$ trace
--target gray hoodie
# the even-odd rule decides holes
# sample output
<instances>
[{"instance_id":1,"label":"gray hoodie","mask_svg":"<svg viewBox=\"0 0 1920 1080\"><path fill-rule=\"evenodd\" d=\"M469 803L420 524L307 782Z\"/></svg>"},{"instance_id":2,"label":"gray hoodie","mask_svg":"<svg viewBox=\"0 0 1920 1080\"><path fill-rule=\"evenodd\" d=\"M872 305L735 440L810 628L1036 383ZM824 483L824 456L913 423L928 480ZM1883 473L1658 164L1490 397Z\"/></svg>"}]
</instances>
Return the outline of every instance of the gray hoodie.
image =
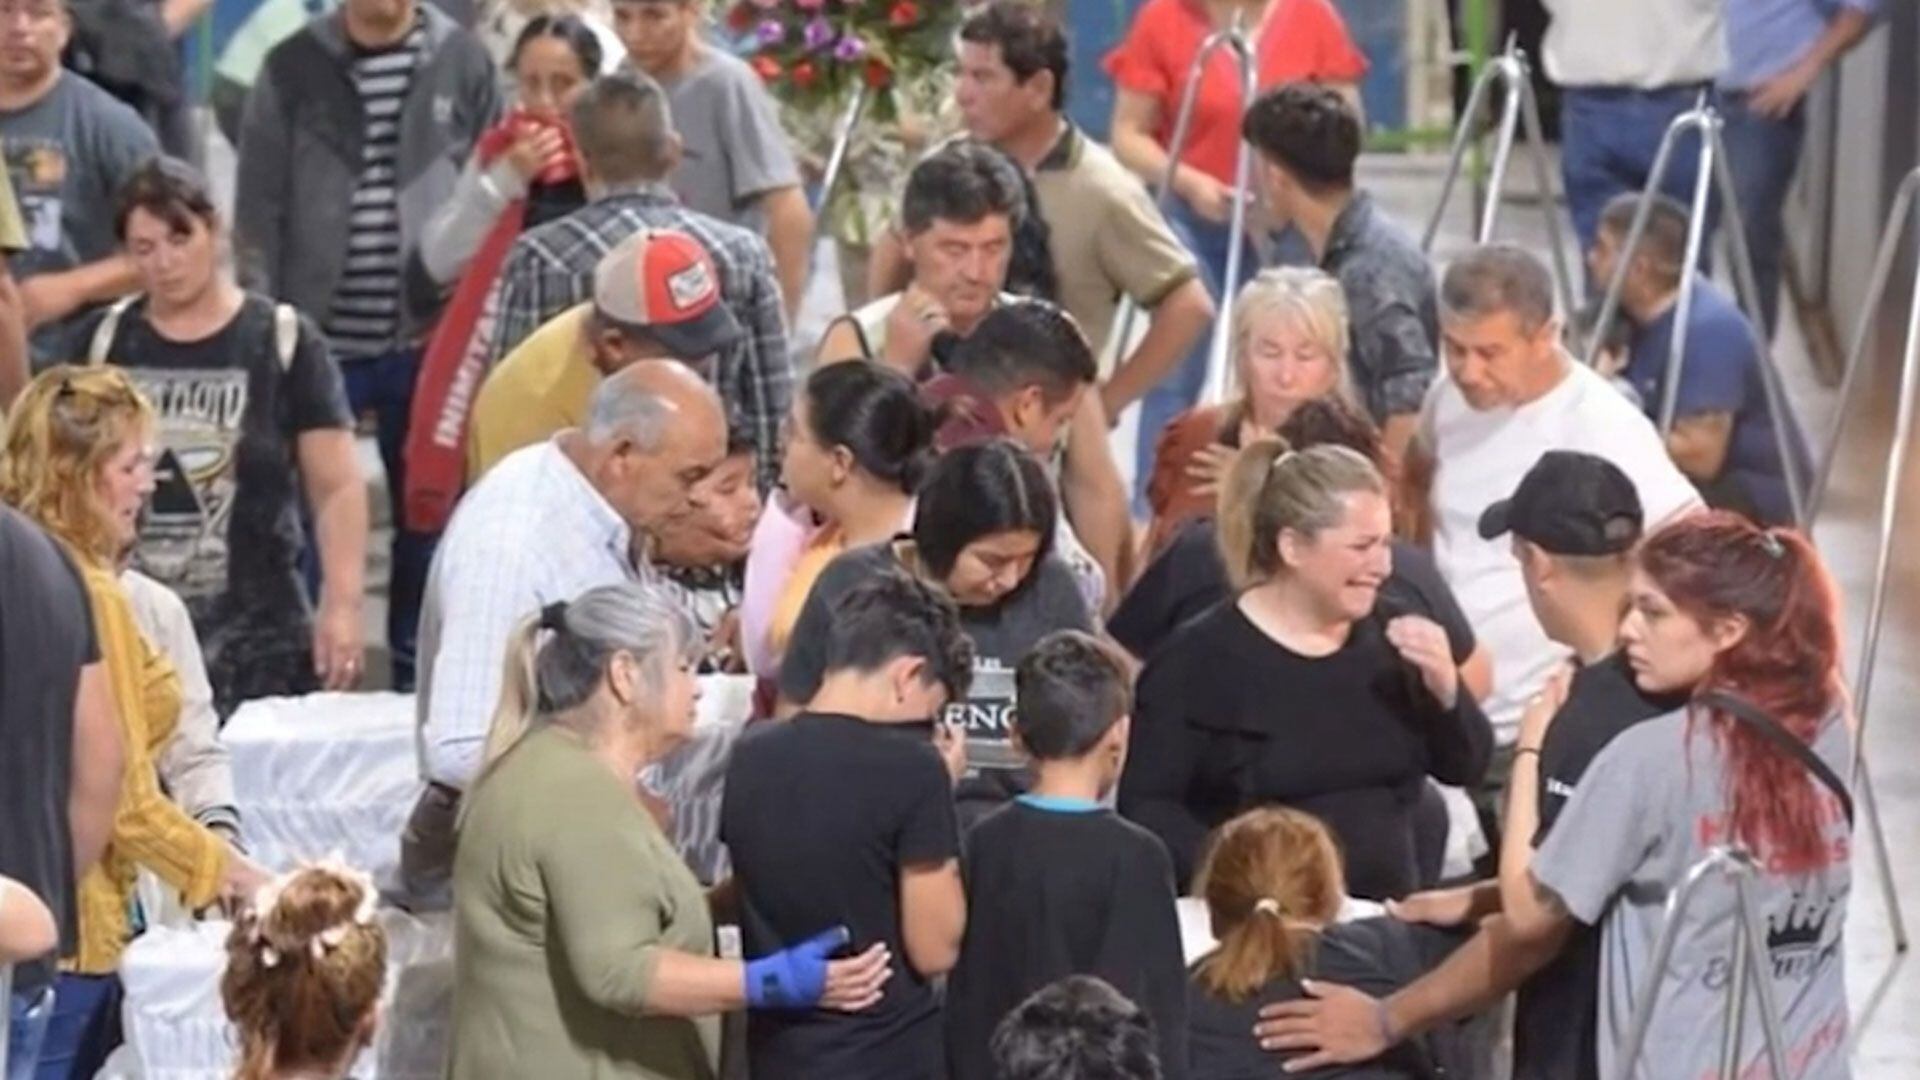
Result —
<instances>
[{"instance_id":1,"label":"gray hoodie","mask_svg":"<svg viewBox=\"0 0 1920 1080\"><path fill-rule=\"evenodd\" d=\"M352 197L360 175L364 123L361 102L352 77L354 50L337 11L320 15L269 53L248 100L239 149L235 219L238 258L251 286L309 313L327 311L345 262ZM413 269L421 233L434 210L448 200L479 135L493 122L500 103L494 66L480 41L432 6L422 5L427 42L401 111L397 184L403 260ZM400 331L405 337L417 336L433 313L438 290L410 283Z\"/></svg>"}]
</instances>

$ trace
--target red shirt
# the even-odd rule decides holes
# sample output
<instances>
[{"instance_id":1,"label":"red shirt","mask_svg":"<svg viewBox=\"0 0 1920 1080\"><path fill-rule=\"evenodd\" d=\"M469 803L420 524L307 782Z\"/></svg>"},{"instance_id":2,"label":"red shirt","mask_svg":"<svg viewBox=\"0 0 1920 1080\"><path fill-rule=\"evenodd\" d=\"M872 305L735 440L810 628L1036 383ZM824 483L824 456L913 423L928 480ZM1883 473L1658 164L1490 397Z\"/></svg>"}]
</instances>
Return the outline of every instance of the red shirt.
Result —
<instances>
[{"instance_id":1,"label":"red shirt","mask_svg":"<svg viewBox=\"0 0 1920 1080\"><path fill-rule=\"evenodd\" d=\"M1205 39L1215 30L1201 0L1149 0L1138 12L1126 38L1105 58L1105 68L1120 88L1153 96L1160 102L1160 129L1154 134L1164 148L1170 142L1187 74ZM1264 89L1286 82L1357 82L1368 67L1331 0L1272 0L1256 43L1257 87ZM1226 183L1232 184L1243 110L1238 70L1230 50L1218 49L1205 68L1182 161Z\"/></svg>"}]
</instances>

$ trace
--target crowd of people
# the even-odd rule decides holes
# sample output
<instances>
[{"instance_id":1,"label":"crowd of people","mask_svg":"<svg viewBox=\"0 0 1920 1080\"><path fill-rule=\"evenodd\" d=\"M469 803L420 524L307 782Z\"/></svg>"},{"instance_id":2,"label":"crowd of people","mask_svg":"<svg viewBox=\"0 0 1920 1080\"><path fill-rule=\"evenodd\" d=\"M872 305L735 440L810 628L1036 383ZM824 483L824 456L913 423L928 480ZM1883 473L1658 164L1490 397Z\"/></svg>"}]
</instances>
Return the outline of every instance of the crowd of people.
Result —
<instances>
[{"instance_id":1,"label":"crowd of people","mask_svg":"<svg viewBox=\"0 0 1920 1080\"><path fill-rule=\"evenodd\" d=\"M471 5L353 0L286 26L222 86L239 158L230 215L156 103L61 65L81 22L65 0L0 0L0 407L0 964L13 962L4 1080L92 1078L121 1041L119 961L159 912L143 873L190 914L232 920L220 986L244 1080L345 1077L376 1036L389 960L382 905L452 923L451 1077L1046 1079L1491 1076L1509 993L1515 1078L1623 1076L1626 1029L1647 994L1660 999L1635 1076L1713 1076L1727 1015L1743 1023L1741 1074L1764 1053L1755 1017L1722 1006L1742 895L1766 925L1752 978L1771 982L1797 1076L1848 1076L1844 949L1852 809L1834 588L1786 493L1808 464L1798 423L1761 386L1779 287L1780 214L1807 86L1872 27L1873 1L1552 3L1544 68L1563 89L1566 192L1594 290L1621 275L1622 347L1586 366L1546 264L1518 245L1482 244L1437 267L1360 181L1362 55L1331 0L1147 0L1104 64L1117 89L1110 148L1067 118L1068 34L1041 0L967 2L931 124L893 175L852 180L892 226L842 251L846 303L815 343L793 332L813 272L812 151L696 0ZM253 860L220 728L251 700L366 689L370 493L354 440L370 424L390 501L384 651L417 716L420 782L392 883L334 863L265 868ZM1655 193L1642 243L1622 249L1665 122L1717 80L1763 293L1758 325L1687 258L1688 208ZM1244 101L1227 55L1200 69L1190 139L1171 147L1173 117L1204 37L1229 26L1248 33L1260 95ZM1652 964L1669 897L1719 848L1753 857L1750 893L1716 880L1686 912L1672 956ZM694 724L702 687L725 677L755 686L745 726ZM1207 945L1189 956L1180 898L1204 911ZM1131 410L1139 433L1123 469L1110 429ZM1225 400L1199 400L1212 362L1228 365ZM1258 159L1251 191L1232 186L1241 148ZM1221 358L1210 329L1232 293Z\"/></svg>"}]
</instances>

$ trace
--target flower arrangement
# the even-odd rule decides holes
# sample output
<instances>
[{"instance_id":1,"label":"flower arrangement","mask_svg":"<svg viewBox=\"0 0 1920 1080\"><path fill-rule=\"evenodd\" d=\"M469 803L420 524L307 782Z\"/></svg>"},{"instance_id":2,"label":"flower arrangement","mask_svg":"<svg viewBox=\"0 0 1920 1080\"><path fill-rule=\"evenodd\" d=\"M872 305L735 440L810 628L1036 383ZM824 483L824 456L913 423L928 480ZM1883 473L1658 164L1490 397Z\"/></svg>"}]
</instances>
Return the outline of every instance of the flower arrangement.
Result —
<instances>
[{"instance_id":1,"label":"flower arrangement","mask_svg":"<svg viewBox=\"0 0 1920 1080\"><path fill-rule=\"evenodd\" d=\"M778 98L799 110L834 109L844 102L855 86L863 85L872 92L869 111L875 119L890 120L896 115L895 88L951 64L952 44L963 6L959 0L734 0L725 17L729 29L749 42L748 61Z\"/></svg>"}]
</instances>

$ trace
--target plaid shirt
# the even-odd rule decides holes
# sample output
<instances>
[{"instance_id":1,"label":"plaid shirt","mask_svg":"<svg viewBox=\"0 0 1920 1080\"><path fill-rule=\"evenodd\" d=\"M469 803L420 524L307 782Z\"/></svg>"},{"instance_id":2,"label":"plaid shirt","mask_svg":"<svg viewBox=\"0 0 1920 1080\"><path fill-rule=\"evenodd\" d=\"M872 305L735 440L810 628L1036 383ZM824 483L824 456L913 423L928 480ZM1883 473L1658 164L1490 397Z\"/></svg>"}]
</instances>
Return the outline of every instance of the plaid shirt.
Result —
<instances>
[{"instance_id":1,"label":"plaid shirt","mask_svg":"<svg viewBox=\"0 0 1920 1080\"><path fill-rule=\"evenodd\" d=\"M790 406L793 378L781 292L766 242L751 231L687 210L664 185L649 185L612 192L569 215L521 234L506 257L489 302L495 315L487 356L489 369L547 320L592 299L592 274L601 257L642 228L682 230L705 246L719 271L721 295L745 331L741 344L719 358L715 389L749 426L758 456L758 482L764 492L778 479L780 460L780 430Z\"/></svg>"},{"instance_id":2,"label":"plaid shirt","mask_svg":"<svg viewBox=\"0 0 1920 1080\"><path fill-rule=\"evenodd\" d=\"M634 560L632 529L551 439L508 455L462 498L433 559L423 602L419 635L420 675L416 706L422 779L465 790L479 773L492 715L500 697L504 657L517 624L549 603L573 600L591 587L654 579L650 564Z\"/></svg>"}]
</instances>

